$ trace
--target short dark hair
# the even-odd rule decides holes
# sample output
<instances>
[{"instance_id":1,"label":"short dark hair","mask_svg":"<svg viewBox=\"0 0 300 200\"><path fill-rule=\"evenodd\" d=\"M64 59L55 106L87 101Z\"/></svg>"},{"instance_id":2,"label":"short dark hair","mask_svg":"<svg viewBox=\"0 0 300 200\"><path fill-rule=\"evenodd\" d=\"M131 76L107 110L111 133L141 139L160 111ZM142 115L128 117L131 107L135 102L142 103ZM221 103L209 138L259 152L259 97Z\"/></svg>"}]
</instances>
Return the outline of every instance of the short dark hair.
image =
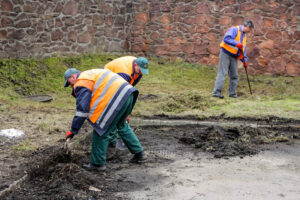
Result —
<instances>
[{"instance_id":1,"label":"short dark hair","mask_svg":"<svg viewBox=\"0 0 300 200\"><path fill-rule=\"evenodd\" d=\"M254 23L250 20L248 20L244 22L244 26L247 27L254 28Z\"/></svg>"}]
</instances>

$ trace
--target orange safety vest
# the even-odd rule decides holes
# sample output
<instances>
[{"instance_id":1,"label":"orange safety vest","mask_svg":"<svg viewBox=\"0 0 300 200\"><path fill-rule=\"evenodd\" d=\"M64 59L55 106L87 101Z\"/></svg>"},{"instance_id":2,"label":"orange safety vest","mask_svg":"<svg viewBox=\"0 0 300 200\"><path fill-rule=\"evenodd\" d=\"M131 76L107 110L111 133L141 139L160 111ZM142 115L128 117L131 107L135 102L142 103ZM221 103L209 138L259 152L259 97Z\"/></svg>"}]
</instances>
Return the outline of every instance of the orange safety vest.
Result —
<instances>
[{"instance_id":1,"label":"orange safety vest","mask_svg":"<svg viewBox=\"0 0 300 200\"><path fill-rule=\"evenodd\" d=\"M134 75L134 68L133 64L134 62L137 58L133 56L125 56L113 60L104 66L104 69L108 69L115 73L124 73L128 75L131 79L129 83L132 85L133 85L134 81L141 75Z\"/></svg>"},{"instance_id":2,"label":"orange safety vest","mask_svg":"<svg viewBox=\"0 0 300 200\"><path fill-rule=\"evenodd\" d=\"M243 59L244 55L239 50L236 46L234 46L227 44L223 41L222 41L220 45L221 48L223 48L230 53L237 56L238 59ZM239 26L236 26L238 30L237 36L236 36L234 40L237 40L235 41L240 42L241 37L242 35L242 31L241 31ZM243 46L243 52L245 51L246 43L246 35L245 35L242 42Z\"/></svg>"},{"instance_id":3,"label":"orange safety vest","mask_svg":"<svg viewBox=\"0 0 300 200\"><path fill-rule=\"evenodd\" d=\"M77 87L86 87L92 92L92 96L90 104L90 109L88 115L88 120L96 131L100 136L105 133L108 128L119 112L124 104L127 100L130 94L134 93L134 104L138 95L138 91L121 77L107 69L94 69L82 72L81 72L74 85L74 92Z\"/></svg>"}]
</instances>

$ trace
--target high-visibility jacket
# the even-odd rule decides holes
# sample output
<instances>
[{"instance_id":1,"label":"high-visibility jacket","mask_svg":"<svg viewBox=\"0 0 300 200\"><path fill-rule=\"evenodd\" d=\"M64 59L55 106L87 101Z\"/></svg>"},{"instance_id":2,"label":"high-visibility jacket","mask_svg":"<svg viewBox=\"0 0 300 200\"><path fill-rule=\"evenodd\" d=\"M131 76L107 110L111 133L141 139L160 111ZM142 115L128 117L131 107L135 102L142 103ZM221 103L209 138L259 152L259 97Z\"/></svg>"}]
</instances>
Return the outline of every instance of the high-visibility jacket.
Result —
<instances>
[{"instance_id":1,"label":"high-visibility jacket","mask_svg":"<svg viewBox=\"0 0 300 200\"><path fill-rule=\"evenodd\" d=\"M74 95L76 98L77 110L76 115L73 120L72 126L76 127L76 122L74 122L75 117L84 118L88 118L88 120L96 131L100 136L105 133L129 97L133 92L134 96L133 107L138 95L138 90L132 86L121 77L107 69L94 69L86 71L80 73L73 87ZM89 110L83 108L87 106L89 103ZM77 126L76 130L79 130L79 128ZM80 92L80 95L76 94Z\"/></svg>"},{"instance_id":2,"label":"high-visibility jacket","mask_svg":"<svg viewBox=\"0 0 300 200\"><path fill-rule=\"evenodd\" d=\"M224 40L221 42L220 47L224 49L227 52L232 55L237 57L237 58L242 60L244 57L246 50L246 34L242 39L242 28L243 27L239 26L234 27L237 28L237 34L235 38L233 39L236 41L236 45L238 43L242 43L243 45L243 50L244 54L242 54L240 50L234 45L226 43ZM240 40L243 39L242 41Z\"/></svg>"},{"instance_id":3,"label":"high-visibility jacket","mask_svg":"<svg viewBox=\"0 0 300 200\"><path fill-rule=\"evenodd\" d=\"M137 58L133 56L125 56L113 60L105 65L104 68L104 69L108 69L115 73L119 74L121 76L128 82L133 86L137 84L142 77L142 73L141 75L136 75L135 72L134 67L135 61Z\"/></svg>"}]
</instances>

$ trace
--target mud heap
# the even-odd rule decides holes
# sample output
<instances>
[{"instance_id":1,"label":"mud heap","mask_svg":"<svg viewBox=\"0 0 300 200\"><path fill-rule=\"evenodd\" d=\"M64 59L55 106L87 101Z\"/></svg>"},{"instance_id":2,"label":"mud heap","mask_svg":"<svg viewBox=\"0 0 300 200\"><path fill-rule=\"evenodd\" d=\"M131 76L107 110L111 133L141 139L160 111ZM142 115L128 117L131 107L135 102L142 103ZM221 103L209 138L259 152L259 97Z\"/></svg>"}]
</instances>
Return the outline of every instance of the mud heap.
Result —
<instances>
[{"instance_id":1,"label":"mud heap","mask_svg":"<svg viewBox=\"0 0 300 200\"><path fill-rule=\"evenodd\" d=\"M227 157L232 156L238 156L242 157L248 155L252 155L258 153L262 148L261 144L269 144L279 142L291 143L290 136L284 135L276 131L263 128L241 127L230 127L226 128L217 126L212 126L201 129L198 129L194 131L185 133L182 137L178 137L180 141L187 144L192 145L196 148L200 148L200 149L213 154L215 158Z\"/></svg>"}]
</instances>

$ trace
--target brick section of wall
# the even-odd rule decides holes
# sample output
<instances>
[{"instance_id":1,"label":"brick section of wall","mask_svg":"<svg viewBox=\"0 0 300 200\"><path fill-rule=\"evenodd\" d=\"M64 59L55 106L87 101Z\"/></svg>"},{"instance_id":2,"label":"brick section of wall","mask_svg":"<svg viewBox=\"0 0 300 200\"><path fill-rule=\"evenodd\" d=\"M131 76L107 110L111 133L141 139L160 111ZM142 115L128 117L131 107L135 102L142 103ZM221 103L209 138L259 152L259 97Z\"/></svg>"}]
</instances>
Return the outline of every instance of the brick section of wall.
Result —
<instances>
[{"instance_id":1,"label":"brick section of wall","mask_svg":"<svg viewBox=\"0 0 300 200\"><path fill-rule=\"evenodd\" d=\"M15 57L46 57L54 54L65 55L79 54L86 52L131 52L147 56L152 55L175 59L180 58L186 61L214 66L218 65L219 44L226 30L233 25L242 24L244 20L249 19L253 20L255 24L255 31L248 36L247 44L249 61L249 72L253 74L259 74L300 75L300 0L270 0L266 1L258 0L200 0L185 0L181 1L171 0L160 1L156 0L49 0L0 0L0 58Z\"/></svg>"}]
</instances>

